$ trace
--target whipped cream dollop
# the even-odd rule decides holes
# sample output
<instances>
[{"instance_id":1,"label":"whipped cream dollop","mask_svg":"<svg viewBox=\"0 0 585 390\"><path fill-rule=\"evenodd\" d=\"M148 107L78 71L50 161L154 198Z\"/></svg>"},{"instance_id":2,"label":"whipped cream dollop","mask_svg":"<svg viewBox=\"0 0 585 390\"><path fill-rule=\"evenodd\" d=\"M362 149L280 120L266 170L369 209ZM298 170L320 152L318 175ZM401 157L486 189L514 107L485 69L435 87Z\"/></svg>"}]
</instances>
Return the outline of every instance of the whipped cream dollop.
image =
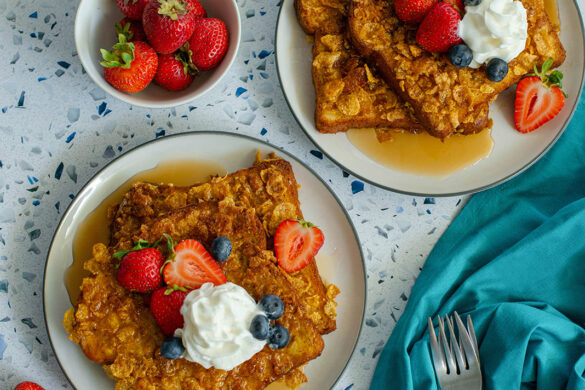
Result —
<instances>
[{"instance_id":1,"label":"whipped cream dollop","mask_svg":"<svg viewBox=\"0 0 585 390\"><path fill-rule=\"evenodd\" d=\"M266 342L253 337L249 329L253 318L259 314L263 314L254 299L242 287L229 282L215 287L212 283L205 283L199 289L191 291L186 297L180 311L184 318L184 328L175 330L175 336L182 338L185 351L182 357L190 361L198 363L207 369L213 366L218 369L229 370L246 361L263 348Z\"/></svg>"},{"instance_id":2,"label":"whipped cream dollop","mask_svg":"<svg viewBox=\"0 0 585 390\"><path fill-rule=\"evenodd\" d=\"M521 1L507 0L483 0L478 6L465 6L466 13L459 25L458 34L473 52L473 60L469 67L476 68L496 57L508 62L515 58L524 50L528 34L527 12Z\"/></svg>"}]
</instances>

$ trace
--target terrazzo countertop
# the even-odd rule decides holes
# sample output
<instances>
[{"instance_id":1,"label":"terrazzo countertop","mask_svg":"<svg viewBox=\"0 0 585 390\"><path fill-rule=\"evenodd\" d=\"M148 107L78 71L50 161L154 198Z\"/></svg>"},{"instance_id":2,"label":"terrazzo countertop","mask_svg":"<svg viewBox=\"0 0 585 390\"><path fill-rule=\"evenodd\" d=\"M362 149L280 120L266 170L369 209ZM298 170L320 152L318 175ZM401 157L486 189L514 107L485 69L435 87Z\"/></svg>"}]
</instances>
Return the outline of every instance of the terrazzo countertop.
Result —
<instances>
[{"instance_id":1,"label":"terrazzo countertop","mask_svg":"<svg viewBox=\"0 0 585 390\"><path fill-rule=\"evenodd\" d=\"M284 99L276 73L274 49L274 31L281 0L238 0L244 31L236 63L224 80L203 98L175 108L157 110L134 107L106 95L84 72L75 51L73 28L78 0L45 1L0 0L0 146L0 388L9 388L24 380L36 381L47 389L72 388L60 369L50 345L43 318L42 297L43 270L51 238L64 211L84 184L112 159L149 140L189 130L219 129L250 135L286 149L304 161L327 181L349 212L363 245L369 286L364 328L353 358L335 389L364 389L368 387L379 354L407 302L410 290L430 250L464 203L465 198L422 198L396 194L362 182L344 172L314 147L295 121Z\"/></svg>"}]
</instances>

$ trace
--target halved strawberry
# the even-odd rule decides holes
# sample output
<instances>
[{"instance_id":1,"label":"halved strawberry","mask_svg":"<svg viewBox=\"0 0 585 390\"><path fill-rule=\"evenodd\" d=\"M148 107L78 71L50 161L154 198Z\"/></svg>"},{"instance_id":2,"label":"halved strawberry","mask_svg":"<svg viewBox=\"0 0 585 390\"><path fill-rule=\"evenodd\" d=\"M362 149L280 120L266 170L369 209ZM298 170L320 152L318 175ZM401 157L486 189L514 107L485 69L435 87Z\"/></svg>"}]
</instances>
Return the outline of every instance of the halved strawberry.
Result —
<instances>
[{"instance_id":1,"label":"halved strawberry","mask_svg":"<svg viewBox=\"0 0 585 390\"><path fill-rule=\"evenodd\" d=\"M302 220L289 220L282 221L275 232L274 243L275 252L279 266L289 273L295 272L300 270L309 264L320 249L324 242L324 237L322 231L309 222Z\"/></svg>"},{"instance_id":2,"label":"halved strawberry","mask_svg":"<svg viewBox=\"0 0 585 390\"><path fill-rule=\"evenodd\" d=\"M217 286L227 282L226 277L218 264L206 250L201 243L193 239L188 239L182 241L174 247L169 259L164 267L163 276L165 283L169 285L175 285L182 287L196 289L205 283L210 282Z\"/></svg>"},{"instance_id":3,"label":"halved strawberry","mask_svg":"<svg viewBox=\"0 0 585 390\"><path fill-rule=\"evenodd\" d=\"M536 129L552 119L561 111L565 104L565 93L561 90L563 75L560 71L550 71L553 64L553 59L549 58L543 65L540 73L534 65L535 74L525 78L519 82L516 90L515 107L515 126L518 131L522 133L527 133Z\"/></svg>"}]
</instances>

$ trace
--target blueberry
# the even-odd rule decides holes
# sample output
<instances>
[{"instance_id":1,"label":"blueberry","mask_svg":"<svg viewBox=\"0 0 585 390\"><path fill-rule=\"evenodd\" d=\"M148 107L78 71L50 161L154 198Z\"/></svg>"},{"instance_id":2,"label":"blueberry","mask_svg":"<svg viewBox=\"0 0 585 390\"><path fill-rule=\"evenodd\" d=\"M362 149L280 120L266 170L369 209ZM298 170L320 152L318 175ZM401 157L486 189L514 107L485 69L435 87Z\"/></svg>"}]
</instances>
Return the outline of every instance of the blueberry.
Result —
<instances>
[{"instance_id":1,"label":"blueberry","mask_svg":"<svg viewBox=\"0 0 585 390\"><path fill-rule=\"evenodd\" d=\"M273 349L281 349L287 346L289 342L290 338L290 334L286 328L280 325L274 325L270 330L270 336L268 342L269 347Z\"/></svg>"},{"instance_id":2,"label":"blueberry","mask_svg":"<svg viewBox=\"0 0 585 390\"><path fill-rule=\"evenodd\" d=\"M212 244L211 248L212 254L216 261L221 263L226 261L230 255L232 248L232 244L228 237L221 236L216 238L215 238Z\"/></svg>"},{"instance_id":3,"label":"blueberry","mask_svg":"<svg viewBox=\"0 0 585 390\"><path fill-rule=\"evenodd\" d=\"M481 2L481 0L463 0L465 6L476 6L480 4Z\"/></svg>"},{"instance_id":4,"label":"blueberry","mask_svg":"<svg viewBox=\"0 0 585 390\"><path fill-rule=\"evenodd\" d=\"M264 315L256 315L253 319L250 326L250 332L252 333L253 337L259 340L265 340L269 338L270 332L270 322L268 318Z\"/></svg>"},{"instance_id":5,"label":"blueberry","mask_svg":"<svg viewBox=\"0 0 585 390\"><path fill-rule=\"evenodd\" d=\"M459 68L463 68L468 66L472 62L473 56L471 49L467 45L463 44L459 44L452 47L449 51L449 58L451 62L455 67Z\"/></svg>"},{"instance_id":6,"label":"blueberry","mask_svg":"<svg viewBox=\"0 0 585 390\"><path fill-rule=\"evenodd\" d=\"M166 338L161 346L160 352L163 357L167 359L176 359L182 356L185 349L182 343L182 339L175 337Z\"/></svg>"},{"instance_id":7,"label":"blueberry","mask_svg":"<svg viewBox=\"0 0 585 390\"><path fill-rule=\"evenodd\" d=\"M505 61L499 58L492 58L488 63L486 68L486 72L488 79L494 82L499 82L503 80L507 75L509 70L508 65Z\"/></svg>"},{"instance_id":8,"label":"blueberry","mask_svg":"<svg viewBox=\"0 0 585 390\"><path fill-rule=\"evenodd\" d=\"M259 304L260 308L265 312L267 317L271 320L275 320L279 318L283 314L284 310L284 305L281 299L277 296L272 294L268 294L260 299Z\"/></svg>"}]
</instances>

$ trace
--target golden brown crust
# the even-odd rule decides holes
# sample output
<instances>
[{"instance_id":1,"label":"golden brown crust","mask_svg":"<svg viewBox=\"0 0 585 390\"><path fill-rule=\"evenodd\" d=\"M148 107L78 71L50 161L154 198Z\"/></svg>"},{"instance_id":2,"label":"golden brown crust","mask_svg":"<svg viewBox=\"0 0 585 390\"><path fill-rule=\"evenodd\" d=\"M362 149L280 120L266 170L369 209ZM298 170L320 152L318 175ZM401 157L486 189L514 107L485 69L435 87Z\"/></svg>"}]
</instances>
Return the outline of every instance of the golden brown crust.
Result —
<instances>
[{"instance_id":1,"label":"golden brown crust","mask_svg":"<svg viewBox=\"0 0 585 390\"><path fill-rule=\"evenodd\" d=\"M307 34L314 34L318 31L329 33L333 33L340 32L345 23L345 19L349 6L349 0L295 0L294 4L298 22Z\"/></svg>"},{"instance_id":2,"label":"golden brown crust","mask_svg":"<svg viewBox=\"0 0 585 390\"><path fill-rule=\"evenodd\" d=\"M298 370L305 363L319 356L324 346L323 340L309 318L287 274L278 266L272 252L264 250L266 243L264 229L253 209L237 206L229 199L219 202L207 202L173 211L140 227L140 237L152 241L168 233L176 241L187 238L195 238L208 247L214 238L220 235L230 238L233 244L232 255L221 266L228 281L241 285L257 300L267 294L277 294L285 303L285 313L276 321L290 330L291 338L289 345L281 350L275 350L266 346L249 360L229 371L209 369L183 359L169 360L162 357L159 352L163 337L142 297L124 289L116 281L116 262L109 250L102 243L94 246L94 258L84 265L92 275L84 279L74 316L66 315L65 322L71 339L79 344L90 359L104 365L106 372L117 381L115 389L261 389L282 376L290 381L302 381L304 377ZM165 252L164 244L159 248Z\"/></svg>"},{"instance_id":3,"label":"golden brown crust","mask_svg":"<svg viewBox=\"0 0 585 390\"><path fill-rule=\"evenodd\" d=\"M273 159L261 162L250 168L240 170L224 177L213 178L210 182L187 187L177 187L170 185L160 185L145 183L137 183L125 196L118 208L112 227L112 239L111 246L116 250L130 248L136 239L135 233L140 226L171 211L191 205L195 205L202 201L220 201L226 199L232 199L236 205L254 209L268 237L268 248L272 250L272 238L280 222L286 219L303 218L298 199L297 185L292 168L288 162L280 159ZM336 329L335 317L325 311L325 307L330 303L315 262L311 262L307 267L291 276L310 317L321 334L328 333Z\"/></svg>"},{"instance_id":4,"label":"golden brown crust","mask_svg":"<svg viewBox=\"0 0 585 390\"><path fill-rule=\"evenodd\" d=\"M411 104L418 119L432 135L443 138L452 133L454 129L464 124L465 132L474 132L481 127L491 123L482 120L478 121L476 112L483 112L485 105L492 102L499 94L532 70L534 63L540 64L550 57L554 59L555 67L564 61L565 51L546 14L542 0L521 0L527 10L528 22L528 38L526 48L519 56L509 64L510 71L503 81L495 83L488 80L484 69L456 68L451 65L446 56L422 50L415 42L416 26L405 25L395 16L393 8L394 0L352 0L349 17L349 24L352 41L361 54L371 59L378 67L384 78L402 99Z\"/></svg>"},{"instance_id":5,"label":"golden brown crust","mask_svg":"<svg viewBox=\"0 0 585 390\"><path fill-rule=\"evenodd\" d=\"M385 81L376 75L375 69L370 68L354 49L345 32L324 34L318 31L314 38L312 72L314 85L316 93L316 106L315 117L316 127L320 132L331 133L348 130L352 128L400 128L410 131L422 130L422 126L413 117L411 111L396 95L387 85Z\"/></svg>"}]
</instances>

